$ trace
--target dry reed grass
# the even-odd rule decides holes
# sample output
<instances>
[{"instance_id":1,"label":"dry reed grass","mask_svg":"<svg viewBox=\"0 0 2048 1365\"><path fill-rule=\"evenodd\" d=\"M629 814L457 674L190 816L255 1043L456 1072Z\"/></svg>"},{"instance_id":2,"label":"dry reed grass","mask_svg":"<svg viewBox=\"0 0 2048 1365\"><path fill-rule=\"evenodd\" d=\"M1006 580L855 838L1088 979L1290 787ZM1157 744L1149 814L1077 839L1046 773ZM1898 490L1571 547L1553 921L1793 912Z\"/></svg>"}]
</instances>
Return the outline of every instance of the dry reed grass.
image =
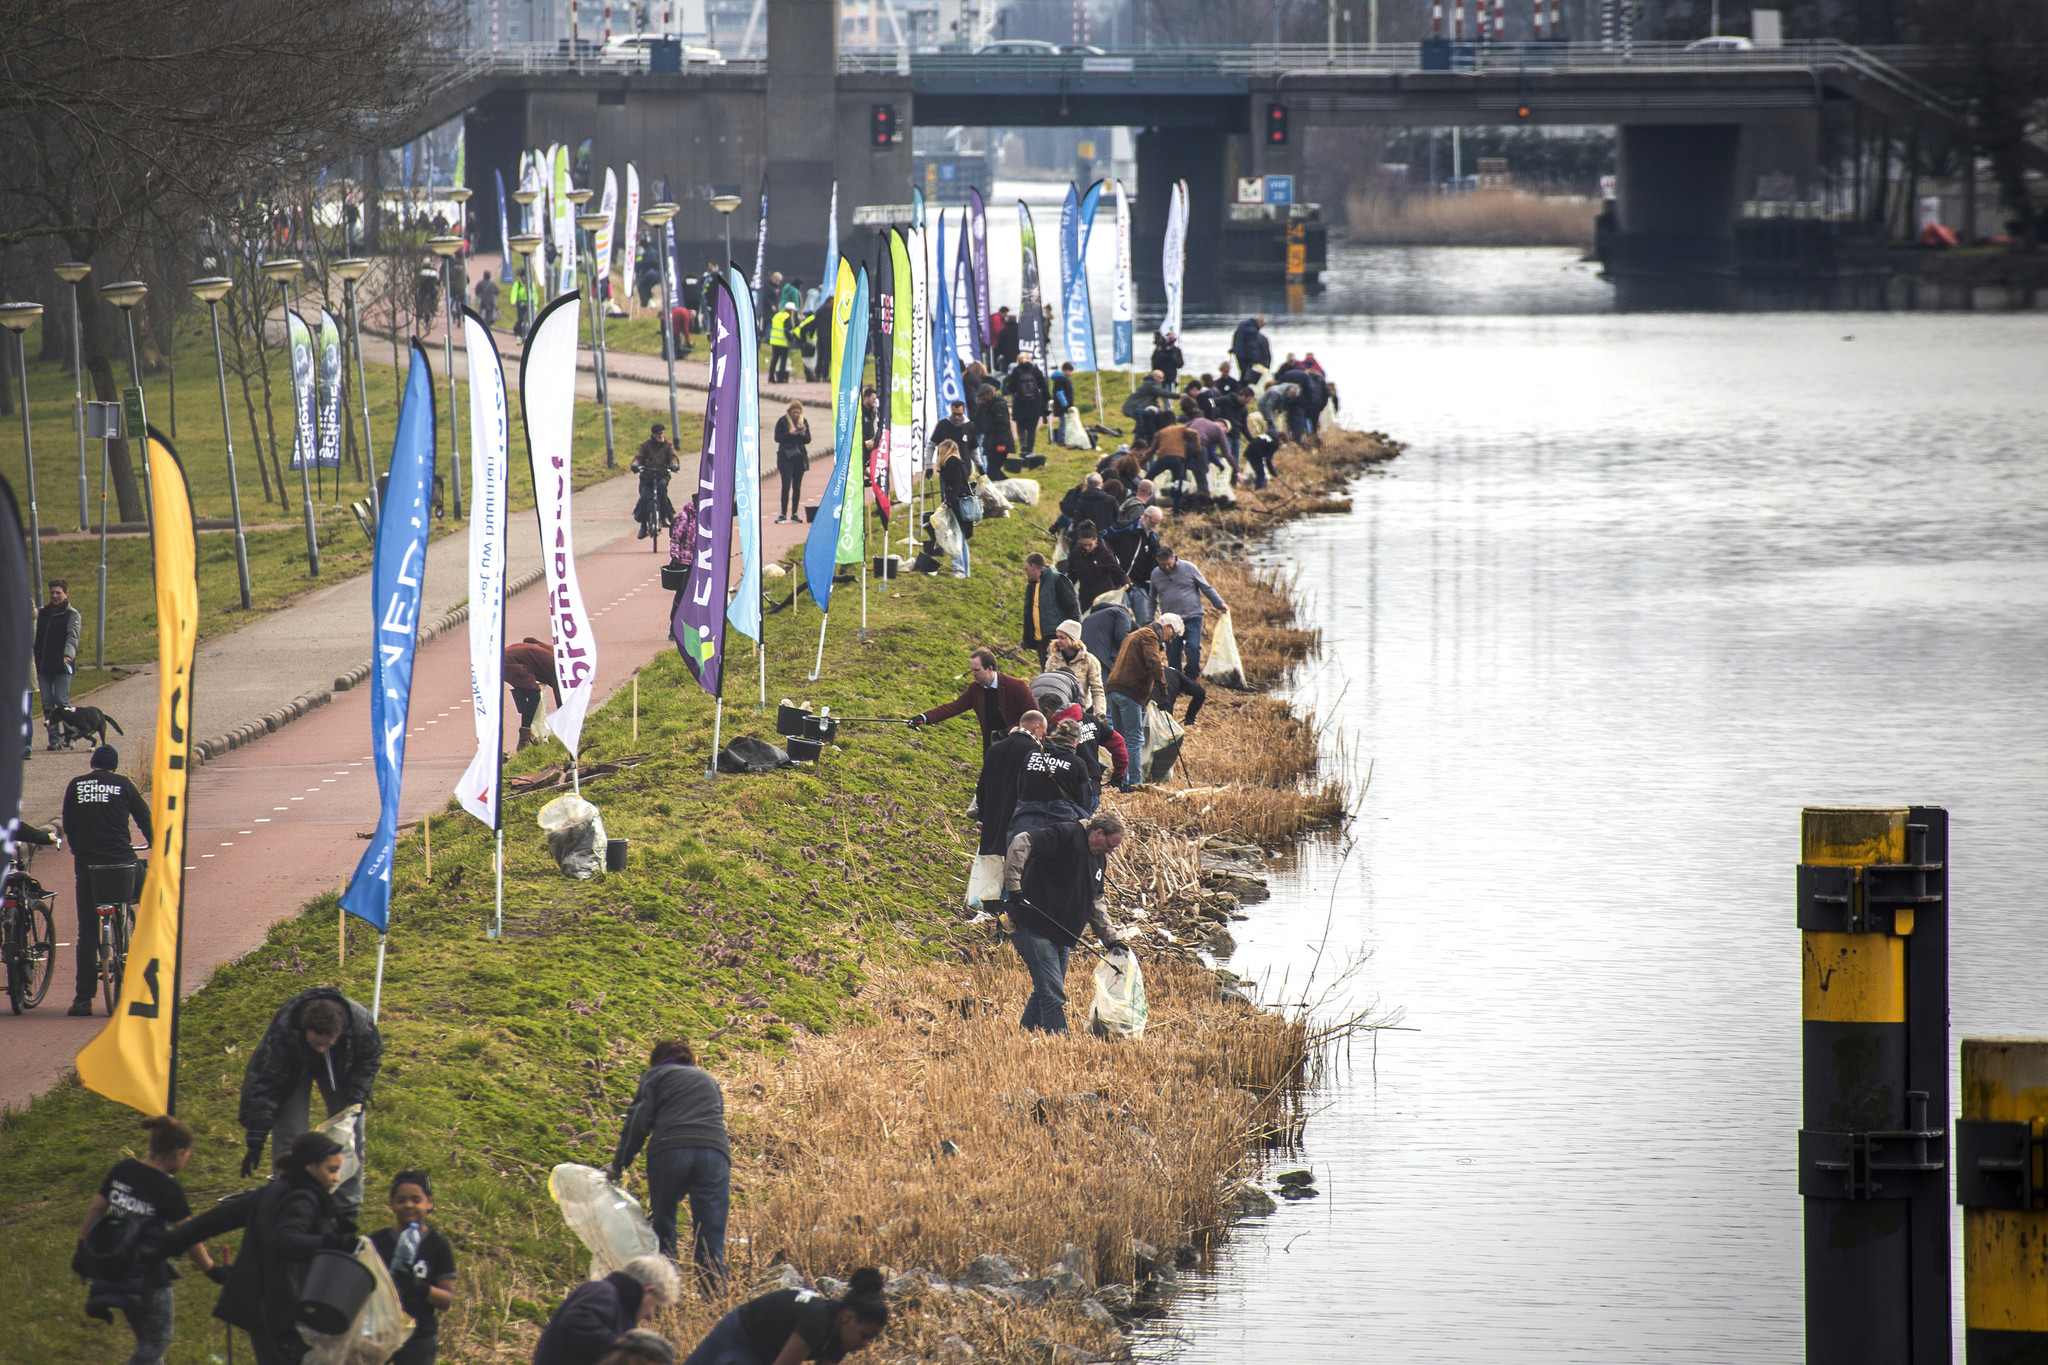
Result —
<instances>
[{"instance_id":1,"label":"dry reed grass","mask_svg":"<svg viewBox=\"0 0 2048 1365\"><path fill-rule=\"evenodd\" d=\"M1349 241L1384 245L1591 246L1599 205L1591 201L1547 199L1509 188L1489 188L1461 194L1427 195L1367 191L1347 197Z\"/></svg>"}]
</instances>

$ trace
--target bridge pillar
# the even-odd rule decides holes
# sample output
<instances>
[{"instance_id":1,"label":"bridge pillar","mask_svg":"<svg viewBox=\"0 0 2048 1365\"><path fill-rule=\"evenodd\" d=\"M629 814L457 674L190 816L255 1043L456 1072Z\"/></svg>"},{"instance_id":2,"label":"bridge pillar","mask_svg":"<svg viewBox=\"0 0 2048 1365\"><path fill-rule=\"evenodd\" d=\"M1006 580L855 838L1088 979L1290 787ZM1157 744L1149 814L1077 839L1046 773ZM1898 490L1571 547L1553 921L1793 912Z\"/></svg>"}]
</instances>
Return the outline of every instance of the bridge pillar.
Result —
<instances>
[{"instance_id":1,"label":"bridge pillar","mask_svg":"<svg viewBox=\"0 0 2048 1365\"><path fill-rule=\"evenodd\" d=\"M1230 189L1225 182L1227 132L1180 127L1141 130L1136 139L1138 190L1133 236L1133 276L1141 304L1156 309L1164 304L1162 253L1172 183L1183 178L1188 182L1189 221L1186 248L1184 313L1220 308L1221 246L1224 208ZM1134 341L1139 357L1150 355L1150 337L1141 335Z\"/></svg>"},{"instance_id":2,"label":"bridge pillar","mask_svg":"<svg viewBox=\"0 0 2048 1365\"><path fill-rule=\"evenodd\" d=\"M764 158L770 199L768 270L782 270L810 281L823 264L826 221L835 166L835 136L842 114L836 83L840 21L838 0L767 0L766 112L762 123ZM753 270L752 250L741 252L734 246L748 272Z\"/></svg>"},{"instance_id":3,"label":"bridge pillar","mask_svg":"<svg viewBox=\"0 0 2048 1365\"><path fill-rule=\"evenodd\" d=\"M1624 300L1625 307L1712 302L1708 295L1733 284L1734 229L1738 206L1736 171L1742 129L1739 124L1620 126L1617 159L1619 194L1617 230L1603 247L1604 265L1633 298ZM1668 287L1679 292L1667 300L1658 292Z\"/></svg>"}]
</instances>

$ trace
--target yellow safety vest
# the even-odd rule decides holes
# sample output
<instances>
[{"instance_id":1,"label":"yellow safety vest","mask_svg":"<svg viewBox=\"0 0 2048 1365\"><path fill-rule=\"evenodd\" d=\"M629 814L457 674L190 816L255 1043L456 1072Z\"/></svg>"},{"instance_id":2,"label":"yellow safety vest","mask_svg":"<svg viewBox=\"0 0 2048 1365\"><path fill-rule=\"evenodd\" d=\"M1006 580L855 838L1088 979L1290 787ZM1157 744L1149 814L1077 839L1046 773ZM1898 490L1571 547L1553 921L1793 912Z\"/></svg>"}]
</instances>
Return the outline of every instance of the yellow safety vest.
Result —
<instances>
[{"instance_id":1,"label":"yellow safety vest","mask_svg":"<svg viewBox=\"0 0 2048 1365\"><path fill-rule=\"evenodd\" d=\"M778 312L772 317L769 333L770 346L787 346L789 342L787 322L788 314L784 312Z\"/></svg>"}]
</instances>

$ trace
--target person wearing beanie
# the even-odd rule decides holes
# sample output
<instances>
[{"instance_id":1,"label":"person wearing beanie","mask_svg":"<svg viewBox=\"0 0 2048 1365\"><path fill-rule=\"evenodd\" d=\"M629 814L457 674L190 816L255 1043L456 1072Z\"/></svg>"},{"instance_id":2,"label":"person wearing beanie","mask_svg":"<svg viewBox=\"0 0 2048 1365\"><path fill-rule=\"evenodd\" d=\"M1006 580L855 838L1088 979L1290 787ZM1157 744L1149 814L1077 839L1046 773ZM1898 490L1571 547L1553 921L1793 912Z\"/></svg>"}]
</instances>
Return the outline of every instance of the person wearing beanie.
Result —
<instances>
[{"instance_id":1,"label":"person wearing beanie","mask_svg":"<svg viewBox=\"0 0 2048 1365\"><path fill-rule=\"evenodd\" d=\"M153 837L149 805L134 781L118 772L119 755L111 745L95 747L90 759L91 771L72 780L63 797L61 820L65 838L72 848L75 872L77 931L75 942L76 978L70 1016L91 1016L100 969L98 913L90 869L96 866L128 866L131 885L136 856L128 831L131 819L147 844Z\"/></svg>"},{"instance_id":2,"label":"person wearing beanie","mask_svg":"<svg viewBox=\"0 0 2048 1365\"><path fill-rule=\"evenodd\" d=\"M1102 663L1084 646L1082 621L1069 619L1058 624L1048 657L1047 667L1070 673L1079 681L1083 708L1087 714L1100 718L1107 715L1107 706Z\"/></svg>"}]
</instances>

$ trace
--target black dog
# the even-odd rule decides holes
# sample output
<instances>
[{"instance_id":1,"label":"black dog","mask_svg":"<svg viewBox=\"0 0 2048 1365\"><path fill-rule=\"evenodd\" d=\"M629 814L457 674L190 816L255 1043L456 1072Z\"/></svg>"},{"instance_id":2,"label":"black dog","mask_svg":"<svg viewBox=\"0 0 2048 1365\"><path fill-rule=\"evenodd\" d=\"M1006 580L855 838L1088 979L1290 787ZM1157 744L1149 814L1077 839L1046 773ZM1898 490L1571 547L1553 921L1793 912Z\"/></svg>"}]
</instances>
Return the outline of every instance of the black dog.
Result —
<instances>
[{"instance_id":1,"label":"black dog","mask_svg":"<svg viewBox=\"0 0 2048 1365\"><path fill-rule=\"evenodd\" d=\"M105 731L110 727L117 733L125 736L125 732L114 719L96 707L87 706L68 706L58 709L54 717L61 731L61 742L67 749L82 739L90 739L97 746L105 743Z\"/></svg>"}]
</instances>

